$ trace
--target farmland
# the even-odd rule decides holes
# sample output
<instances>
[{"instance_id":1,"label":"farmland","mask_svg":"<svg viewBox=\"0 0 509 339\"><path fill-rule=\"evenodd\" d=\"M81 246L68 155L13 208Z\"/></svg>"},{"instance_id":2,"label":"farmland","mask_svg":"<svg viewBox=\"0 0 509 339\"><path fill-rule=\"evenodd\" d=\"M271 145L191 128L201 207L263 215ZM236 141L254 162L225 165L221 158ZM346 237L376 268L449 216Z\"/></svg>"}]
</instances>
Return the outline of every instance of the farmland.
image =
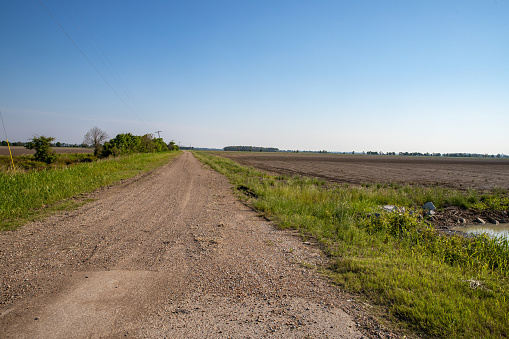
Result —
<instances>
[{"instance_id":1,"label":"farmland","mask_svg":"<svg viewBox=\"0 0 509 339\"><path fill-rule=\"evenodd\" d=\"M270 172L289 175L299 175L316 177L331 182L354 184L375 183L386 183L413 184L425 186L438 186L463 190L470 188L478 190L489 190L497 188L509 189L509 159L485 158L414 157L340 154L292 153L221 152L220 152L216 154L231 159L243 165L250 166Z\"/></svg>"}]
</instances>

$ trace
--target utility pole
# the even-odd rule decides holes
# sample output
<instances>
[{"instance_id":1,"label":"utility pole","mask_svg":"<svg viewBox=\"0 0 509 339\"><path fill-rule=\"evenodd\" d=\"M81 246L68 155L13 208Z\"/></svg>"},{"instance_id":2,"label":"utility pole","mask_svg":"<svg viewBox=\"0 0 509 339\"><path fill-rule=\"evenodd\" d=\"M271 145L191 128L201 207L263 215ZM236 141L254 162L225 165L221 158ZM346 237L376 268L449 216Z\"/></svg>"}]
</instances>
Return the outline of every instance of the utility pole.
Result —
<instances>
[{"instance_id":1,"label":"utility pole","mask_svg":"<svg viewBox=\"0 0 509 339\"><path fill-rule=\"evenodd\" d=\"M15 173L15 168L14 164L11 150L9 141L7 135L4 122L3 120L3 116L0 110L0 116L2 123L4 131L6 136L6 140L10 155L12 164L13 170Z\"/></svg>"},{"instance_id":2,"label":"utility pole","mask_svg":"<svg viewBox=\"0 0 509 339\"><path fill-rule=\"evenodd\" d=\"M158 138L160 138L160 132L163 132L161 131L155 131L157 132L154 132L158 134Z\"/></svg>"}]
</instances>

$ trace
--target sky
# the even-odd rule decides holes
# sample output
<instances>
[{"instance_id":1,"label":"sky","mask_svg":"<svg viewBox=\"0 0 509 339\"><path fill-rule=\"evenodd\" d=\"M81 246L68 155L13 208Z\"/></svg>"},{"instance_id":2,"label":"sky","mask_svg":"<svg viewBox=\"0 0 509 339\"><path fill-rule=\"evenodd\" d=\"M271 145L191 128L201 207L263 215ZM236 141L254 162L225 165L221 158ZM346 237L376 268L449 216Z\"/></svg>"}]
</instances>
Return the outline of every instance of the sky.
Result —
<instances>
[{"instance_id":1,"label":"sky","mask_svg":"<svg viewBox=\"0 0 509 339\"><path fill-rule=\"evenodd\" d=\"M247 145L296 150L469 153L509 154L509 0L436 0L397 1L385 0L314 1L286 0L176 1L31 0L27 1L0 1L0 107L9 141L26 141L35 136L50 136L63 143L81 143L88 130L96 125L113 137L119 133L158 134L167 142L173 140L183 146L220 148L231 145Z\"/></svg>"}]
</instances>

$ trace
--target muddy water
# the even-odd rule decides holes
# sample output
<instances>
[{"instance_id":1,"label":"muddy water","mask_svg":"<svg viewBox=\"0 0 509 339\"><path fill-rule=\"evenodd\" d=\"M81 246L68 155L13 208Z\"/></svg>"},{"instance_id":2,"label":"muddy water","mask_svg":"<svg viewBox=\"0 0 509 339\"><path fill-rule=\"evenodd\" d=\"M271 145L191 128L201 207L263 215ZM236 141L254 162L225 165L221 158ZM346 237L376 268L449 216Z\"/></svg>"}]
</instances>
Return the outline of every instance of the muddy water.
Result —
<instances>
[{"instance_id":1,"label":"muddy water","mask_svg":"<svg viewBox=\"0 0 509 339\"><path fill-rule=\"evenodd\" d=\"M493 225L495 224L474 225L470 225L463 227L456 227L452 228L452 230L464 232L474 234L478 234L485 233L491 236L501 237L502 236L509 239L509 223L502 223L504 224Z\"/></svg>"}]
</instances>

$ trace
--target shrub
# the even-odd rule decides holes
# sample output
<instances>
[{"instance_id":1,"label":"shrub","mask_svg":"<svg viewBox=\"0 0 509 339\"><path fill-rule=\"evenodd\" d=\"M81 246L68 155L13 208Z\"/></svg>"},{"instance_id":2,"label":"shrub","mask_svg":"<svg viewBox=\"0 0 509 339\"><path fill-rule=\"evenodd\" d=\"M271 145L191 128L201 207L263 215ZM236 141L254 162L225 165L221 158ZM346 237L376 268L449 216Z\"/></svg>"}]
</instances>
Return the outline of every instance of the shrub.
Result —
<instances>
[{"instance_id":1,"label":"shrub","mask_svg":"<svg viewBox=\"0 0 509 339\"><path fill-rule=\"evenodd\" d=\"M162 138L155 138L150 133L143 136L136 136L130 133L119 134L114 138L104 144L101 150L101 157L115 156L139 153L150 153L167 151L168 149Z\"/></svg>"},{"instance_id":2,"label":"shrub","mask_svg":"<svg viewBox=\"0 0 509 339\"><path fill-rule=\"evenodd\" d=\"M34 137L25 147L28 149L35 149L36 151L34 156L36 161L40 161L49 164L55 161L56 157L55 152L51 148L50 143L56 138L50 137L41 136L39 137Z\"/></svg>"}]
</instances>

